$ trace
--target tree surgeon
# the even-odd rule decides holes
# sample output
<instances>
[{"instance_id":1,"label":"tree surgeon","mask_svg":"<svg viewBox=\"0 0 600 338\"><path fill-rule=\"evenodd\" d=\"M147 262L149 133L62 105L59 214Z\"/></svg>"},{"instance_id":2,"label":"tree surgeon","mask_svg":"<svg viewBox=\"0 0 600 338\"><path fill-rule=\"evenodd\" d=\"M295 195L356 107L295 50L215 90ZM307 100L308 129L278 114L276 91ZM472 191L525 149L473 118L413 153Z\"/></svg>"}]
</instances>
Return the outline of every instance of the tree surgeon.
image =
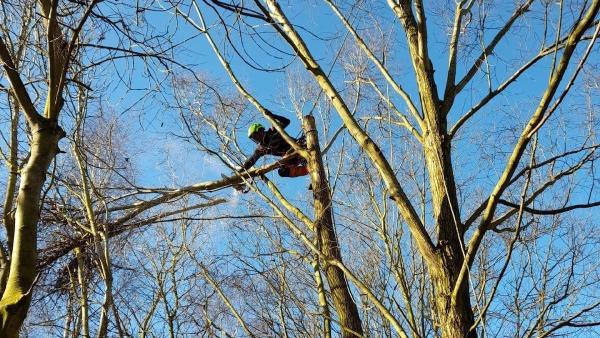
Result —
<instances>
[{"instance_id":1,"label":"tree surgeon","mask_svg":"<svg viewBox=\"0 0 600 338\"><path fill-rule=\"evenodd\" d=\"M248 169L254 165L263 155L272 155L282 157L293 152L293 148L288 144L273 126L267 130L260 123L252 123L248 130L248 137L258 145L254 152L242 165L242 169ZM306 160L301 155L296 155L284 161L278 170L278 174L282 177L295 177L307 175L309 172ZM286 128L290 124L290 120L282 116L267 111L267 114L277 122L282 128ZM304 135L295 140L300 146L305 147L306 143Z\"/></svg>"}]
</instances>

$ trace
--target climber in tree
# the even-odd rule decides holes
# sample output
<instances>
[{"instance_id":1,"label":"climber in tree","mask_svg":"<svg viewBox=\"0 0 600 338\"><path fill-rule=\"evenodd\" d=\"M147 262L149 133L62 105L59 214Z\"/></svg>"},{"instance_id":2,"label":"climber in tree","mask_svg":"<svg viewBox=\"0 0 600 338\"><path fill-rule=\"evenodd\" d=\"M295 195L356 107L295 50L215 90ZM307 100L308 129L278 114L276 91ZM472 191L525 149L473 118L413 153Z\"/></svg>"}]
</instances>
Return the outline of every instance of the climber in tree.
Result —
<instances>
[{"instance_id":1,"label":"climber in tree","mask_svg":"<svg viewBox=\"0 0 600 338\"><path fill-rule=\"evenodd\" d=\"M293 152L293 148L288 144L274 127L265 130L264 126L258 123L252 123L248 130L248 137L258 145L253 154L246 160L242 166L243 169L248 169L254 165L260 157L268 154L282 157L289 153ZM309 171L305 159L298 154L286 160L278 170L278 174L282 177L295 177L308 175ZM282 116L276 115L267 110L267 115L277 121L282 128L286 128L289 124L290 120ZM306 144L305 137L302 136L295 141L301 146L305 148Z\"/></svg>"}]
</instances>

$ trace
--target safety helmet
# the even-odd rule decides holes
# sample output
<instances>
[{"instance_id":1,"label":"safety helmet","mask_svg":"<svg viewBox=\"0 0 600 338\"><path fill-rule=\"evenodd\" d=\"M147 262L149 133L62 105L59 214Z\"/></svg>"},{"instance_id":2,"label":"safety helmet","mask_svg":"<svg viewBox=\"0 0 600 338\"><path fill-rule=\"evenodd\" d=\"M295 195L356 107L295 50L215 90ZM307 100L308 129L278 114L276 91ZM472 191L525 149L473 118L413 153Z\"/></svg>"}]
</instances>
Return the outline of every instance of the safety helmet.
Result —
<instances>
[{"instance_id":1,"label":"safety helmet","mask_svg":"<svg viewBox=\"0 0 600 338\"><path fill-rule=\"evenodd\" d=\"M261 129L264 129L263 125L262 125L258 123L254 123L252 124L251 124L248 130L248 137L250 137L257 131Z\"/></svg>"}]
</instances>

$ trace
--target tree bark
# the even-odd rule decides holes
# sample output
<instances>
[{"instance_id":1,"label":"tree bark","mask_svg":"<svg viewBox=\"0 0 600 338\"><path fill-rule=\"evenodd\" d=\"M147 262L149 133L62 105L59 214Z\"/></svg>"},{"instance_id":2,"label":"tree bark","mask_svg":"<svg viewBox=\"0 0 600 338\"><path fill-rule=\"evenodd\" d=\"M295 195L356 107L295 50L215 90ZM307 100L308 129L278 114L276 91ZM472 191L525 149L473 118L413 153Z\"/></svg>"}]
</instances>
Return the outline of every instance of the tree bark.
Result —
<instances>
[{"instance_id":1,"label":"tree bark","mask_svg":"<svg viewBox=\"0 0 600 338\"><path fill-rule=\"evenodd\" d=\"M331 194L322 161L315 122L313 116L306 116L303 121L309 155L308 163L310 169L314 200L316 236L320 242L321 250L325 255L341 262L342 258L334 226L332 210ZM336 266L324 262L323 266L330 289L331 296L342 328L342 337L359 337L363 335L362 324L356 304L351 294L343 271Z\"/></svg>"},{"instance_id":2,"label":"tree bark","mask_svg":"<svg viewBox=\"0 0 600 338\"><path fill-rule=\"evenodd\" d=\"M455 182L451 158L451 148L450 139L446 136L446 123L445 118L440 110L425 113L429 131L424 139L425 159L429 175L433 210L438 240L438 262L427 261L432 280L436 293L435 305L433 309L439 323L442 337L476 337L476 331L468 332L474 322L474 317L470 301L469 280L464 278L458 290L458 297L453 301L453 290L464 259L464 228L461 223L461 218L458 205Z\"/></svg>"},{"instance_id":3,"label":"tree bark","mask_svg":"<svg viewBox=\"0 0 600 338\"><path fill-rule=\"evenodd\" d=\"M27 314L31 298L31 290L37 274L36 266L37 262L37 223L39 219L41 193L46 177L47 170L58 151L58 141L64 136L64 132L55 121L42 118L32 125L31 151L29 160L23 169L16 204L14 240L11 256L9 276L5 290L0 301L0 337L18 337L20 328Z\"/></svg>"},{"instance_id":4,"label":"tree bark","mask_svg":"<svg viewBox=\"0 0 600 338\"><path fill-rule=\"evenodd\" d=\"M90 338L89 329L89 309L88 300L87 283L85 275L85 264L82 251L80 247L75 248L75 254L77 261L77 277L80 289L80 318L79 325L77 329L78 334L75 336L79 336L79 332L81 331L84 338Z\"/></svg>"},{"instance_id":5,"label":"tree bark","mask_svg":"<svg viewBox=\"0 0 600 338\"><path fill-rule=\"evenodd\" d=\"M474 316L470 302L470 298L468 280L464 282L460 289L460 294L456 302L452 302L452 295L454 284L460 265L455 265L459 262L448 261L446 264L455 266L452 267L444 266L437 269L430 269L430 273L435 292L436 297L434 305L435 322L439 325L443 338L474 338L478 336L475 330L469 332L474 322Z\"/></svg>"},{"instance_id":6,"label":"tree bark","mask_svg":"<svg viewBox=\"0 0 600 338\"><path fill-rule=\"evenodd\" d=\"M13 208L15 197L15 193L18 180L18 158L17 160L19 140L18 139L18 131L20 112L20 108L16 99L9 95L9 104L12 108L11 125L10 150L8 166L9 171L5 197L3 207L3 220L6 232L8 248L6 250L3 245L0 245L0 294L4 292L9 272L9 261L14 235L14 217Z\"/></svg>"}]
</instances>

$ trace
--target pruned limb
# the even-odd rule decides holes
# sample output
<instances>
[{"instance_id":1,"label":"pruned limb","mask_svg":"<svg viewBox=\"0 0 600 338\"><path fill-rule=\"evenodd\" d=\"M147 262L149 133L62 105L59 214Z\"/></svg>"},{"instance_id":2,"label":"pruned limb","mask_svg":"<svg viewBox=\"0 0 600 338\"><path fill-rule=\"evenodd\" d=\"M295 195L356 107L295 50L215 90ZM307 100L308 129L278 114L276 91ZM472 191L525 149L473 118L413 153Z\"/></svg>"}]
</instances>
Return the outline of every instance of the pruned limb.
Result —
<instances>
[{"instance_id":1,"label":"pruned limb","mask_svg":"<svg viewBox=\"0 0 600 338\"><path fill-rule=\"evenodd\" d=\"M160 204L175 200L184 196L197 193L215 190L245 183L245 181L251 178L263 175L275 169L279 168L284 161L295 154L291 154L278 161L260 168L247 170L237 173L233 176L225 177L221 180L204 182L169 191L163 191L160 196L150 200L136 203L132 206L131 211L125 215L119 218L118 222L123 223L132 219L141 213Z\"/></svg>"},{"instance_id":2,"label":"pruned limb","mask_svg":"<svg viewBox=\"0 0 600 338\"><path fill-rule=\"evenodd\" d=\"M233 186L242 183L250 178L260 176L280 167L282 162L295 154L291 154L278 161L256 169L251 169L217 181L208 181L192 185L178 189L167 190L161 189L153 192L160 196L144 201L138 202L128 206L109 209L108 211L117 211L122 210L127 211L124 215L105 226L108 230L108 236L113 237L123 233L124 231L160 221L165 218L179 213L195 209L214 206L227 201L223 199L213 199L206 202L182 209L169 212L164 212L143 220L131 222L137 217L144 212L162 204L172 202L183 197L203 192L212 191ZM57 248L52 249L39 263L40 267L44 268L71 251L78 245L83 245L89 238L89 236L83 236ZM71 222L76 222L76 220L71 220Z\"/></svg>"}]
</instances>

